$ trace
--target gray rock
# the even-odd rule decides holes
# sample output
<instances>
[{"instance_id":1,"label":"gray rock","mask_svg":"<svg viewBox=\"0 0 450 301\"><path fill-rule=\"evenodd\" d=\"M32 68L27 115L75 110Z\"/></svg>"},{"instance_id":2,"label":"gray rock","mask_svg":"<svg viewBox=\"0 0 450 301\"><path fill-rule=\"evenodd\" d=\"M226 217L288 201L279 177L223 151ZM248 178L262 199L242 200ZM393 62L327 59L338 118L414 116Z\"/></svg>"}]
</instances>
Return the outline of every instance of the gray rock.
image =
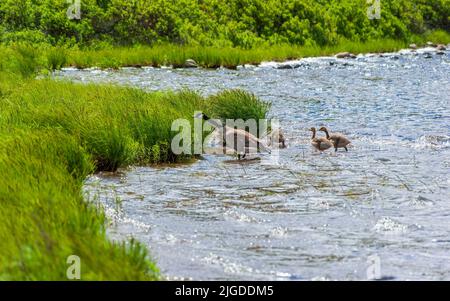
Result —
<instances>
[{"instance_id":1,"label":"gray rock","mask_svg":"<svg viewBox=\"0 0 450 301\"><path fill-rule=\"evenodd\" d=\"M356 58L356 55L353 54L349 52L340 52L342 53L338 53L334 56L337 58Z\"/></svg>"},{"instance_id":2,"label":"gray rock","mask_svg":"<svg viewBox=\"0 0 450 301\"><path fill-rule=\"evenodd\" d=\"M442 44L438 44L436 47L436 48L438 51L442 51L446 50L446 46Z\"/></svg>"},{"instance_id":3,"label":"gray rock","mask_svg":"<svg viewBox=\"0 0 450 301\"><path fill-rule=\"evenodd\" d=\"M191 59L187 59L184 64L184 67L187 68L197 68L198 66L198 65L195 60Z\"/></svg>"},{"instance_id":4,"label":"gray rock","mask_svg":"<svg viewBox=\"0 0 450 301\"><path fill-rule=\"evenodd\" d=\"M303 65L301 64L295 63L297 64L285 64L279 65L275 68L280 69L296 69L301 67Z\"/></svg>"},{"instance_id":5,"label":"gray rock","mask_svg":"<svg viewBox=\"0 0 450 301\"><path fill-rule=\"evenodd\" d=\"M427 46L432 47L436 47L436 44L430 41L429 40L426 44Z\"/></svg>"},{"instance_id":6,"label":"gray rock","mask_svg":"<svg viewBox=\"0 0 450 301\"><path fill-rule=\"evenodd\" d=\"M410 44L409 47L409 48L414 50L417 49L417 45L413 43L414 44Z\"/></svg>"}]
</instances>

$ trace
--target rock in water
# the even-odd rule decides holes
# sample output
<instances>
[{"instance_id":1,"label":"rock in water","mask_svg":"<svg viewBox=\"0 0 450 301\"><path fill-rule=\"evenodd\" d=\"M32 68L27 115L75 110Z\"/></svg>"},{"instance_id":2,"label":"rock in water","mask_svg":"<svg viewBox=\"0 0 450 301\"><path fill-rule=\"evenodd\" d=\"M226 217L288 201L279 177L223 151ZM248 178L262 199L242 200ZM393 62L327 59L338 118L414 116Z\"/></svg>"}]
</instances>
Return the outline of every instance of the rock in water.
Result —
<instances>
[{"instance_id":1,"label":"rock in water","mask_svg":"<svg viewBox=\"0 0 450 301\"><path fill-rule=\"evenodd\" d=\"M296 64L282 64L277 66L276 68L279 69L296 69L301 67L302 65L298 63L294 63Z\"/></svg>"},{"instance_id":2,"label":"rock in water","mask_svg":"<svg viewBox=\"0 0 450 301\"><path fill-rule=\"evenodd\" d=\"M432 47L436 47L436 44L430 41L429 40L426 44L427 46Z\"/></svg>"},{"instance_id":3,"label":"rock in water","mask_svg":"<svg viewBox=\"0 0 450 301\"><path fill-rule=\"evenodd\" d=\"M417 45L413 43L414 44L410 44L409 47L409 48L414 50L417 49Z\"/></svg>"},{"instance_id":4,"label":"rock in water","mask_svg":"<svg viewBox=\"0 0 450 301\"><path fill-rule=\"evenodd\" d=\"M356 55L353 54L349 52L340 52L342 53L338 53L334 56L337 58L356 58Z\"/></svg>"},{"instance_id":5,"label":"rock in water","mask_svg":"<svg viewBox=\"0 0 450 301\"><path fill-rule=\"evenodd\" d=\"M442 51L446 50L446 46L442 44L438 44L436 47L436 48L438 51Z\"/></svg>"},{"instance_id":6,"label":"rock in water","mask_svg":"<svg viewBox=\"0 0 450 301\"><path fill-rule=\"evenodd\" d=\"M187 68L197 68L198 66L198 65L195 60L191 59L187 59L184 64L184 67Z\"/></svg>"}]
</instances>

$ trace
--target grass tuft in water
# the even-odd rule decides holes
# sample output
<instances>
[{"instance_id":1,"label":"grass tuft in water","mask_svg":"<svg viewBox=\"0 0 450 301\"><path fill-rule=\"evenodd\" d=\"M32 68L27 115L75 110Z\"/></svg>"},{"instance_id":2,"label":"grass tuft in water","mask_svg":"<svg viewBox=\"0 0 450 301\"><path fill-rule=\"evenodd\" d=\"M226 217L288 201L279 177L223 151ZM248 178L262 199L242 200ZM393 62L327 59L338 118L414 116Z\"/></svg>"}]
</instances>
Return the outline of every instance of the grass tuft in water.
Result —
<instances>
[{"instance_id":1,"label":"grass tuft in water","mask_svg":"<svg viewBox=\"0 0 450 301\"><path fill-rule=\"evenodd\" d=\"M251 119L258 120L266 118L270 109L271 105L270 103L262 101L253 94L239 89L234 90L227 90L211 96L208 99L208 103L211 111L214 112L214 117L225 119L236 119L240 118L246 120Z\"/></svg>"}]
</instances>

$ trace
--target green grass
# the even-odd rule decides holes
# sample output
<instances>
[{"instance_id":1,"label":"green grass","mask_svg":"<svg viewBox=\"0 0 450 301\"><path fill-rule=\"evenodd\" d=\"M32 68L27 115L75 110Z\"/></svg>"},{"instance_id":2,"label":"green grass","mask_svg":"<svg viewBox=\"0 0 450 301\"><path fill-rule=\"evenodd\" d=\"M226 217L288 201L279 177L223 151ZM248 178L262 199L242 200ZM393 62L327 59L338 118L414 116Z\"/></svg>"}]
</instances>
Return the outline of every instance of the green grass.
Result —
<instances>
[{"instance_id":1,"label":"green grass","mask_svg":"<svg viewBox=\"0 0 450 301\"><path fill-rule=\"evenodd\" d=\"M28 65L41 70L52 70L70 66L80 68L96 67L109 68L151 66L158 67L165 66L182 67L187 59L194 59L200 67L211 68L225 67L233 69L240 65L249 64L258 64L264 61L282 61L307 57L327 56L346 51L357 54L362 53L387 52L396 51L407 47L411 42L422 46L428 41L445 44L450 43L450 34L442 30L435 30L419 36L413 36L409 41L387 39L358 42L342 40L336 45L316 47L289 45L278 45L259 47L247 49L228 47L181 46L172 44L149 46L119 47L110 49L91 50L87 49L78 49L48 46L37 47L20 44L13 46L0 46L0 54L4 59L0 64L0 69L19 71L22 75L35 74L35 69L27 70ZM16 61L14 67L9 61Z\"/></svg>"},{"instance_id":2,"label":"green grass","mask_svg":"<svg viewBox=\"0 0 450 301\"><path fill-rule=\"evenodd\" d=\"M349 51L357 53L394 51L406 47L404 42L389 40L383 40L363 43L344 42L336 46L326 47L306 47L287 45L264 47L251 49L229 48L221 48L194 46L187 46L165 45L151 47L117 48L105 50L97 50L93 51L77 50L69 51L67 65L79 68L83 68L95 66L103 68L117 68L123 66L130 67L149 66L158 67L165 66L182 67L184 63L187 59L192 59L196 61L200 67L213 68L223 67L233 69L240 65L249 64L258 64L264 61L282 61L307 57L332 55L342 51Z\"/></svg>"},{"instance_id":3,"label":"green grass","mask_svg":"<svg viewBox=\"0 0 450 301\"><path fill-rule=\"evenodd\" d=\"M389 39L375 40L363 42L342 41L334 46L313 47L290 45L278 45L249 49L227 47L217 48L213 47L191 46L163 45L151 47L146 46L89 51L83 50L73 50L68 53L67 65L79 68L83 68L95 66L103 68L115 68L123 66L131 67L142 66L152 66L156 67L167 66L182 67L186 59L194 59L200 67L213 68L223 67L232 69L245 64L258 64L264 61L282 61L307 57L327 56L346 51L354 53L369 53L397 51L408 46L412 42L422 45L429 40L438 43L450 43L450 34L441 30L431 32L421 36L416 36L410 41L405 41Z\"/></svg>"},{"instance_id":4,"label":"green grass","mask_svg":"<svg viewBox=\"0 0 450 301\"><path fill-rule=\"evenodd\" d=\"M146 249L134 241L119 244L108 241L105 234L103 213L84 201L80 193L83 180L93 167L88 154L80 147L75 139L56 129L44 129L16 128L0 134L0 170L2 174L0 181L0 213L2 217L0 224L0 238L2 242L0 252L0 280L66 280L67 257L72 254L81 257L81 280L150 280L158 278L158 270L148 258Z\"/></svg>"},{"instance_id":5,"label":"green grass","mask_svg":"<svg viewBox=\"0 0 450 301\"><path fill-rule=\"evenodd\" d=\"M236 116L244 120L254 119L255 120L265 119L271 106L271 104L260 100L258 97L242 90L226 90L210 97L208 103L209 111L213 112L212 117L220 118L224 120L229 119L236 119Z\"/></svg>"},{"instance_id":6,"label":"green grass","mask_svg":"<svg viewBox=\"0 0 450 301\"><path fill-rule=\"evenodd\" d=\"M169 146L174 133L170 131L172 121L178 118L187 118L193 121L193 112L202 110L216 117L226 111L214 111L222 107L228 110L234 105L250 103L245 109L227 112L227 117L236 118L257 114L261 117L268 113L263 104L257 112L252 108L259 105L259 100L252 95L238 90L226 92L229 97L222 95L206 98L193 91L147 93L137 89L104 85L86 85L43 79L28 79L27 70L25 78L0 71L0 197L0 242L0 280L66 280L67 256L74 254L81 258L81 280L158 280L159 272L144 247L135 241L119 244L108 241L105 232L105 217L101 211L82 196L83 181L91 173L101 170L113 171L131 164L147 164L184 161L190 157L172 155ZM16 66L30 71L33 66ZM218 106L209 106L212 101Z\"/></svg>"},{"instance_id":7,"label":"green grass","mask_svg":"<svg viewBox=\"0 0 450 301\"><path fill-rule=\"evenodd\" d=\"M147 164L180 162L193 158L171 154L169 146L174 133L170 131L171 122L178 118L192 119L194 111L203 111L213 117L234 119L265 118L271 105L261 101L253 95L240 90L226 91L206 98L193 91L147 93L137 89L104 85L86 85L35 78L36 74L69 65L110 67L138 65L180 65L188 58L192 58L205 67L225 66L232 68L243 63L258 63L264 60L282 60L308 56L327 55L342 51L363 52L391 51L406 47L405 42L385 40L363 43L342 42L339 46L319 48L280 46L249 50L234 48L214 48L166 46L91 51L46 47L40 49L24 44L0 48L0 171L2 175L0 179L0 280L66 280L67 256L74 254L81 258L81 280L152 280L160 278L159 271L144 247L137 242L115 243L108 240L105 231L105 216L96 206L83 198L82 187L84 179L91 173L101 170L113 171L131 164ZM420 44L429 40L442 43L450 42L448 33L440 31L414 38L414 42Z\"/></svg>"}]
</instances>

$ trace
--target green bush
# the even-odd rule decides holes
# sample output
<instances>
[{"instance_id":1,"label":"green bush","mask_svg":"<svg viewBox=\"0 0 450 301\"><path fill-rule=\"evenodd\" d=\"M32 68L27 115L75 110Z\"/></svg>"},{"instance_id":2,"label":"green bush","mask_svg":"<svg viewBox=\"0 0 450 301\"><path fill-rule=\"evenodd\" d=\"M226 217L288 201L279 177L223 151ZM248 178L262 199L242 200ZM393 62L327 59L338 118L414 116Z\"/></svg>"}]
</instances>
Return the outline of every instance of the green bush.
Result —
<instances>
[{"instance_id":1,"label":"green bush","mask_svg":"<svg viewBox=\"0 0 450 301\"><path fill-rule=\"evenodd\" d=\"M106 45L124 45L170 43L221 47L234 46L245 48L254 48L266 42L275 43L287 43L308 46L335 45L340 40L362 41L385 38L406 40L413 34L422 34L429 30L450 28L450 6L448 0L391 0L381 1L381 20L369 20L367 16L367 0L228 0L205 0L201 1L189 0L133 0L81 0L81 20L69 20L66 15L69 4L61 0L5 0L0 3L0 24L3 28L2 41L6 42L13 41L47 42L60 45L65 44L97 47L98 41L106 41Z\"/></svg>"}]
</instances>

